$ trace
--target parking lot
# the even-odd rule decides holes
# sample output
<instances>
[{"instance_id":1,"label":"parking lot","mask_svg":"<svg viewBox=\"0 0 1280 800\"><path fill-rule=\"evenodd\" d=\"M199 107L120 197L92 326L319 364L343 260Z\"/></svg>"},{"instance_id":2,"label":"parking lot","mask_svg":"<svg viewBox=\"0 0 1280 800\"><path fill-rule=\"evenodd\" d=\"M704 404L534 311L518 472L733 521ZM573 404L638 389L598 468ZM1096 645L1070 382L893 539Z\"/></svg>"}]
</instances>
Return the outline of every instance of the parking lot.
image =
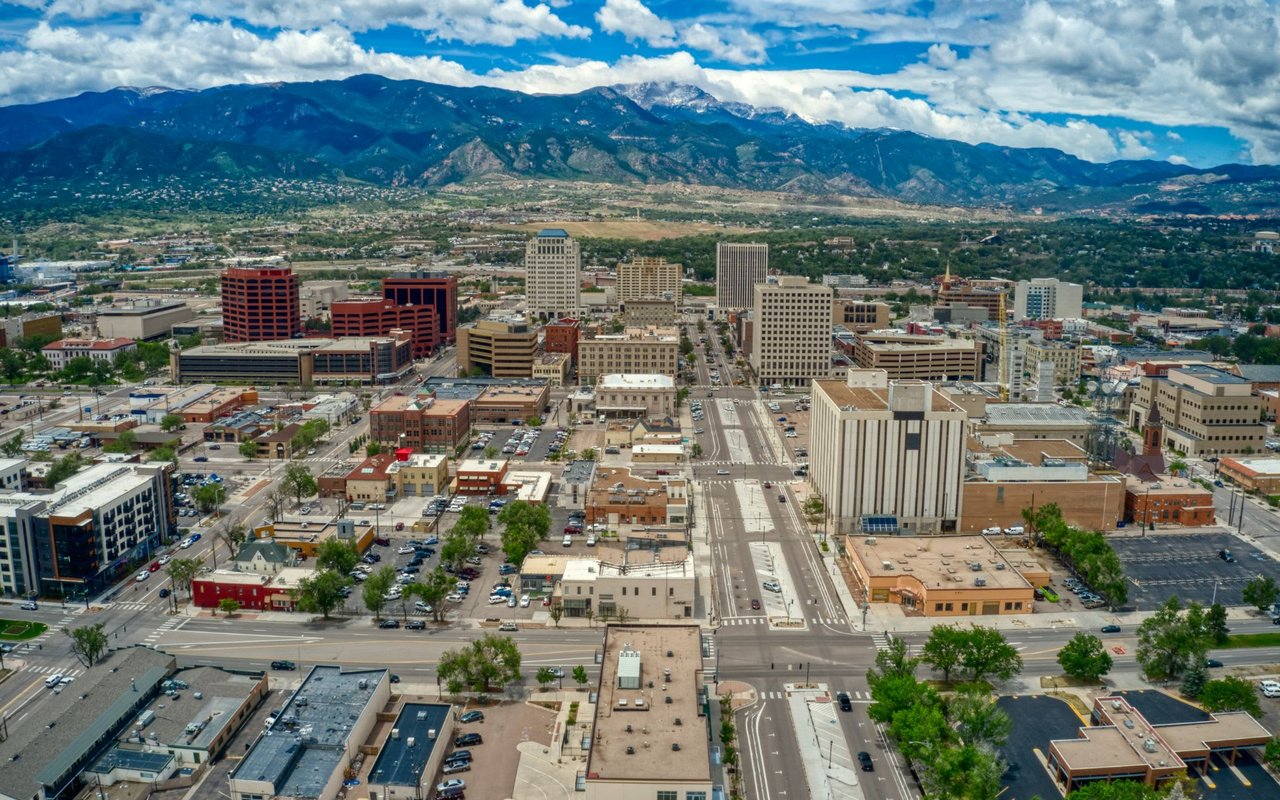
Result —
<instances>
[{"instance_id":1,"label":"parking lot","mask_svg":"<svg viewBox=\"0 0 1280 800\"><path fill-rule=\"evenodd\" d=\"M472 709L481 709L485 716L484 721L456 725L454 734L479 733L483 738L483 743L466 747L474 755L471 770L447 776L437 776L437 782L447 777L464 779L467 796L478 798L504 798L513 796L520 754L516 746L526 741L535 741L550 746L555 711L535 705L521 702L514 703L489 704L481 706L470 704L458 710L460 714Z\"/></svg>"},{"instance_id":2,"label":"parking lot","mask_svg":"<svg viewBox=\"0 0 1280 800\"><path fill-rule=\"evenodd\" d=\"M1216 587L1216 601L1227 605L1243 605L1242 590L1248 581L1260 575L1270 577L1280 583L1280 564L1230 534L1224 532L1189 534L1151 533L1144 537L1118 537L1109 539L1130 581L1129 604L1141 611L1153 609L1175 594L1184 602L1195 601L1207 606L1213 601ZM1230 550L1236 560L1233 564L1223 560L1217 553L1224 548Z\"/></svg>"},{"instance_id":3,"label":"parking lot","mask_svg":"<svg viewBox=\"0 0 1280 800\"><path fill-rule=\"evenodd\" d=\"M997 704L1010 717L1012 724L1009 737L1000 753L1008 766L1001 782L1003 790L999 796L1004 800L1029 800L1038 796L1041 800L1062 797L1056 785L1034 751L1047 755L1049 742L1054 739L1075 738L1083 722L1066 702L1053 697L1043 696L998 697Z\"/></svg>"}]
</instances>

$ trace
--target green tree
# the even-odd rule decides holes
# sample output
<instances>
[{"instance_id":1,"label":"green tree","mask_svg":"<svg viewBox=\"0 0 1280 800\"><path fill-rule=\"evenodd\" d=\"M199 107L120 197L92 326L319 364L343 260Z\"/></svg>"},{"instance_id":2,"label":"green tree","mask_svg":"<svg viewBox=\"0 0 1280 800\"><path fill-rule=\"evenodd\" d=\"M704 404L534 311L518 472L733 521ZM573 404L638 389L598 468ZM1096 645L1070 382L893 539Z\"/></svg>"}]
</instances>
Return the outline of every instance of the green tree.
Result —
<instances>
[{"instance_id":1,"label":"green tree","mask_svg":"<svg viewBox=\"0 0 1280 800\"><path fill-rule=\"evenodd\" d=\"M247 459L255 459L259 454L259 447L257 442L253 440L244 440L238 446L238 451L241 456Z\"/></svg>"},{"instance_id":2,"label":"green tree","mask_svg":"<svg viewBox=\"0 0 1280 800\"><path fill-rule=\"evenodd\" d=\"M354 568L359 561L360 557L358 552L353 545L336 538L330 538L321 543L316 552L316 565L319 570L332 570L343 576L347 576Z\"/></svg>"},{"instance_id":3,"label":"green tree","mask_svg":"<svg viewBox=\"0 0 1280 800\"><path fill-rule=\"evenodd\" d=\"M90 668L99 661L102 655L106 652L109 642L102 623L97 623L64 631L72 640L71 651L86 668Z\"/></svg>"},{"instance_id":4,"label":"green tree","mask_svg":"<svg viewBox=\"0 0 1280 800\"><path fill-rule=\"evenodd\" d=\"M52 489L79 471L85 464L83 457L78 453L71 453L53 462L46 475L46 485Z\"/></svg>"},{"instance_id":5,"label":"green tree","mask_svg":"<svg viewBox=\"0 0 1280 800\"><path fill-rule=\"evenodd\" d=\"M366 456L370 457L378 455L381 453L382 449L381 445L377 442L369 442L366 446Z\"/></svg>"},{"instance_id":6,"label":"green tree","mask_svg":"<svg viewBox=\"0 0 1280 800\"><path fill-rule=\"evenodd\" d=\"M1094 635L1079 631L1058 653L1057 659L1065 674L1078 680L1095 681L1109 672L1113 664L1112 659L1101 639Z\"/></svg>"},{"instance_id":7,"label":"green tree","mask_svg":"<svg viewBox=\"0 0 1280 800\"><path fill-rule=\"evenodd\" d=\"M476 540L464 532L459 534L455 529L446 536L441 546L440 557L442 563L452 565L455 569L476 552Z\"/></svg>"},{"instance_id":8,"label":"green tree","mask_svg":"<svg viewBox=\"0 0 1280 800\"><path fill-rule=\"evenodd\" d=\"M173 446L162 446L154 449L147 454L147 461L152 462L177 461L177 454Z\"/></svg>"},{"instance_id":9,"label":"green tree","mask_svg":"<svg viewBox=\"0 0 1280 800\"><path fill-rule=\"evenodd\" d=\"M324 619L328 620L333 609L339 606L344 600L343 590L350 582L350 577L331 569L323 569L311 577L302 579L297 586L297 608L305 613L320 613Z\"/></svg>"},{"instance_id":10,"label":"green tree","mask_svg":"<svg viewBox=\"0 0 1280 800\"><path fill-rule=\"evenodd\" d=\"M293 494L297 503L301 504L302 498L316 494L318 490L318 485L307 464L294 462L286 466L284 475L281 480L281 486L286 492Z\"/></svg>"},{"instance_id":11,"label":"green tree","mask_svg":"<svg viewBox=\"0 0 1280 800\"><path fill-rule=\"evenodd\" d=\"M1263 756L1266 763L1274 769L1280 769L1280 737L1274 737L1266 743Z\"/></svg>"},{"instance_id":12,"label":"green tree","mask_svg":"<svg viewBox=\"0 0 1280 800\"><path fill-rule=\"evenodd\" d=\"M889 725L889 732L898 742L900 748L907 757L913 759L920 759L928 752L933 750L951 734L948 723L935 694L930 701L924 702L917 702L895 713Z\"/></svg>"},{"instance_id":13,"label":"green tree","mask_svg":"<svg viewBox=\"0 0 1280 800\"><path fill-rule=\"evenodd\" d=\"M453 530L478 541L487 533L491 525L490 516L485 508L473 505L467 505L461 512Z\"/></svg>"},{"instance_id":14,"label":"green tree","mask_svg":"<svg viewBox=\"0 0 1280 800\"><path fill-rule=\"evenodd\" d=\"M942 674L944 682L950 683L952 672L962 663L968 648L969 632L951 625L937 625L932 628L930 635L921 651L921 661Z\"/></svg>"},{"instance_id":15,"label":"green tree","mask_svg":"<svg viewBox=\"0 0 1280 800\"><path fill-rule=\"evenodd\" d=\"M1208 681L1208 672L1202 661L1190 665L1183 674L1180 689L1181 693L1185 696L1192 699L1199 699Z\"/></svg>"},{"instance_id":16,"label":"green tree","mask_svg":"<svg viewBox=\"0 0 1280 800\"><path fill-rule=\"evenodd\" d=\"M585 687L589 682L589 676L586 667L583 665L576 665L572 671L572 677L581 687Z\"/></svg>"},{"instance_id":17,"label":"green tree","mask_svg":"<svg viewBox=\"0 0 1280 800\"><path fill-rule=\"evenodd\" d=\"M1203 612L1197 604L1191 604L1184 613L1180 600L1174 595L1152 615L1138 625L1138 642L1135 657L1149 680L1176 680L1193 661L1202 661L1209 644L1209 637L1203 626Z\"/></svg>"},{"instance_id":18,"label":"green tree","mask_svg":"<svg viewBox=\"0 0 1280 800\"><path fill-rule=\"evenodd\" d=\"M403 591L406 596L416 597L431 606L434 622L441 623L444 619L444 600L454 584L454 579L445 572L442 567L436 567L433 571L425 575L421 581L408 584Z\"/></svg>"},{"instance_id":19,"label":"green tree","mask_svg":"<svg viewBox=\"0 0 1280 800\"><path fill-rule=\"evenodd\" d=\"M497 448L491 445L489 445L484 448L484 457L490 460L496 457L498 452Z\"/></svg>"},{"instance_id":20,"label":"green tree","mask_svg":"<svg viewBox=\"0 0 1280 800\"><path fill-rule=\"evenodd\" d=\"M1010 718L996 703L995 698L985 691L974 689L967 689L949 698L946 702L945 714L962 745L998 747L1004 746L1011 731L1012 723Z\"/></svg>"},{"instance_id":21,"label":"green tree","mask_svg":"<svg viewBox=\"0 0 1280 800\"><path fill-rule=\"evenodd\" d=\"M186 592L189 596L192 583L202 565L202 560L194 558L173 558L166 567L166 572L177 591Z\"/></svg>"},{"instance_id":22,"label":"green tree","mask_svg":"<svg viewBox=\"0 0 1280 800\"><path fill-rule=\"evenodd\" d=\"M1245 602L1265 612L1272 607L1280 596L1280 588L1271 577L1259 575L1248 582L1243 589L1243 598Z\"/></svg>"},{"instance_id":23,"label":"green tree","mask_svg":"<svg viewBox=\"0 0 1280 800\"><path fill-rule=\"evenodd\" d=\"M560 622L563 616L563 608L558 604L553 604L550 609L549 614L553 621L554 625L558 628Z\"/></svg>"},{"instance_id":24,"label":"green tree","mask_svg":"<svg viewBox=\"0 0 1280 800\"><path fill-rule=\"evenodd\" d=\"M535 674L535 679L545 691L550 684L557 682L557 677L551 668L547 667L540 667Z\"/></svg>"},{"instance_id":25,"label":"green tree","mask_svg":"<svg viewBox=\"0 0 1280 800\"><path fill-rule=\"evenodd\" d=\"M1246 680L1232 675L1220 679L1207 681L1198 699L1209 712L1246 711L1257 719L1263 715L1254 687Z\"/></svg>"},{"instance_id":26,"label":"green tree","mask_svg":"<svg viewBox=\"0 0 1280 800\"><path fill-rule=\"evenodd\" d=\"M535 505L522 501L515 501L505 506L498 516L498 522L505 526L501 538L501 545L507 560L514 564L520 564L531 550L536 549L541 541L548 535L550 528L550 514L545 505Z\"/></svg>"},{"instance_id":27,"label":"green tree","mask_svg":"<svg viewBox=\"0 0 1280 800\"><path fill-rule=\"evenodd\" d=\"M691 447L691 451L690 452L691 458L696 459L700 458L703 454L703 449L699 443L695 442Z\"/></svg>"},{"instance_id":28,"label":"green tree","mask_svg":"<svg viewBox=\"0 0 1280 800\"><path fill-rule=\"evenodd\" d=\"M484 692L520 679L521 655L514 641L509 637L487 634L461 649L446 651L440 657L437 672L451 693L458 693L465 689L475 692Z\"/></svg>"},{"instance_id":29,"label":"green tree","mask_svg":"<svg viewBox=\"0 0 1280 800\"><path fill-rule=\"evenodd\" d=\"M217 509L226 502L227 494L225 486L220 482L210 482L196 487L192 493L192 498L200 510L205 513L209 513Z\"/></svg>"},{"instance_id":30,"label":"green tree","mask_svg":"<svg viewBox=\"0 0 1280 800\"><path fill-rule=\"evenodd\" d=\"M1003 634L996 629L975 625L972 630L967 632L968 641L962 662L972 680L976 682L983 680L987 675L993 675L1007 681L1022 670L1022 660L1016 649L1008 643Z\"/></svg>"},{"instance_id":31,"label":"green tree","mask_svg":"<svg viewBox=\"0 0 1280 800\"><path fill-rule=\"evenodd\" d=\"M396 582L396 570L390 566L384 566L366 578L361 588L362 597L367 608L375 614L375 620L381 620L380 614L387 602L385 595Z\"/></svg>"},{"instance_id":32,"label":"green tree","mask_svg":"<svg viewBox=\"0 0 1280 800\"><path fill-rule=\"evenodd\" d=\"M173 413L167 413L161 419L159 424L161 431L170 432L181 429L185 427L185 420L181 414Z\"/></svg>"},{"instance_id":33,"label":"green tree","mask_svg":"<svg viewBox=\"0 0 1280 800\"><path fill-rule=\"evenodd\" d=\"M6 457L13 458L17 457L23 453L22 443L24 438L20 432L0 445L0 450Z\"/></svg>"},{"instance_id":34,"label":"green tree","mask_svg":"<svg viewBox=\"0 0 1280 800\"><path fill-rule=\"evenodd\" d=\"M124 430L118 435L114 441L102 447L103 452L118 454L131 454L136 448L136 433L132 430Z\"/></svg>"},{"instance_id":35,"label":"green tree","mask_svg":"<svg viewBox=\"0 0 1280 800\"><path fill-rule=\"evenodd\" d=\"M223 612L227 616L233 615L240 609L240 605L239 601L233 598L221 598L218 604L218 610Z\"/></svg>"},{"instance_id":36,"label":"green tree","mask_svg":"<svg viewBox=\"0 0 1280 800\"><path fill-rule=\"evenodd\" d=\"M989 800L998 796L1000 792L1000 779L1006 769L1004 762L990 747L964 746L943 748L936 752L925 767L921 781L929 798L945 798L957 800Z\"/></svg>"},{"instance_id":37,"label":"green tree","mask_svg":"<svg viewBox=\"0 0 1280 800\"><path fill-rule=\"evenodd\" d=\"M1227 613L1225 607L1220 603L1215 602L1207 611L1205 617L1206 627L1209 637L1215 645L1220 646L1225 645L1229 639L1229 628L1227 624Z\"/></svg>"}]
</instances>

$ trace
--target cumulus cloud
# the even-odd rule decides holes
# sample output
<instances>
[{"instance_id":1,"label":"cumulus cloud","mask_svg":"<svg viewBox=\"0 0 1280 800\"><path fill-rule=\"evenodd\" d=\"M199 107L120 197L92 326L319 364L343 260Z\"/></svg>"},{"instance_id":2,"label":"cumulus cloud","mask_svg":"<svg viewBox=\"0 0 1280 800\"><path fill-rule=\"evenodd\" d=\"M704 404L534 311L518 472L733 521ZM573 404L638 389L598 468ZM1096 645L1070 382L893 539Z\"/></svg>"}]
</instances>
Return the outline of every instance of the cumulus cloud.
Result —
<instances>
[{"instance_id":1,"label":"cumulus cloud","mask_svg":"<svg viewBox=\"0 0 1280 800\"><path fill-rule=\"evenodd\" d=\"M595 18L601 30L607 33L620 33L630 41L644 40L652 47L663 48L673 47L677 42L674 25L659 17L639 0L607 0L596 13Z\"/></svg>"},{"instance_id":2,"label":"cumulus cloud","mask_svg":"<svg viewBox=\"0 0 1280 800\"><path fill-rule=\"evenodd\" d=\"M639 0L607 0L594 17L603 32L622 34L629 42L644 41L652 47L663 49L685 47L708 53L715 60L744 65L763 63L766 59L767 45L763 37L744 28L713 24L700 21L682 21L677 25L658 16Z\"/></svg>"}]
</instances>

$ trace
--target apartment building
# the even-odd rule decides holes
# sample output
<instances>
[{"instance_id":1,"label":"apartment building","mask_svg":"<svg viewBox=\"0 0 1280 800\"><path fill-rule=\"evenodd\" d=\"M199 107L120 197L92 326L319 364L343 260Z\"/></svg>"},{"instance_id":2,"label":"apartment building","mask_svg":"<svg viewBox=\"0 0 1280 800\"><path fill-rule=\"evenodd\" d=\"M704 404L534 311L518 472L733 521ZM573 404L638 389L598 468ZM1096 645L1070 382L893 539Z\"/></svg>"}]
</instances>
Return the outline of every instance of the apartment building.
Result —
<instances>
[{"instance_id":1,"label":"apartment building","mask_svg":"<svg viewBox=\"0 0 1280 800\"><path fill-rule=\"evenodd\" d=\"M221 292L224 340L228 342L252 342L291 339L302 335L298 277L290 267L231 267L223 271L221 278Z\"/></svg>"},{"instance_id":2,"label":"apartment building","mask_svg":"<svg viewBox=\"0 0 1280 800\"><path fill-rule=\"evenodd\" d=\"M888 328L890 324L890 310L888 304L879 302L871 302L837 297L833 300L831 320L833 326L841 326L856 333L864 333Z\"/></svg>"},{"instance_id":3,"label":"apartment building","mask_svg":"<svg viewBox=\"0 0 1280 800\"><path fill-rule=\"evenodd\" d=\"M1026 348L1026 370L1030 376L1038 376L1041 363L1052 364L1053 374L1053 385L1058 386L1074 386L1081 378L1081 361L1082 349L1079 342L1046 341L1041 343L1029 342Z\"/></svg>"},{"instance_id":4,"label":"apartment building","mask_svg":"<svg viewBox=\"0 0 1280 800\"><path fill-rule=\"evenodd\" d=\"M768 270L768 245L764 243L742 243L721 242L717 244L716 263L717 306L722 309L751 309L754 299L754 285L765 281Z\"/></svg>"},{"instance_id":5,"label":"apartment building","mask_svg":"<svg viewBox=\"0 0 1280 800\"><path fill-rule=\"evenodd\" d=\"M599 334L579 340L579 357L578 380L581 385L594 385L603 374L621 373L642 373L664 375L674 379L679 369L679 331L674 328L630 328L619 334Z\"/></svg>"},{"instance_id":6,"label":"apartment building","mask_svg":"<svg viewBox=\"0 0 1280 800\"><path fill-rule=\"evenodd\" d=\"M530 316L547 319L578 315L580 307L581 259L579 244L562 229L543 229L527 243L525 260L527 305Z\"/></svg>"},{"instance_id":7,"label":"apartment building","mask_svg":"<svg viewBox=\"0 0 1280 800\"><path fill-rule=\"evenodd\" d=\"M833 291L830 287L809 283L806 277L781 276L774 282L755 284L752 308L750 362L759 384L803 385L814 379L825 379L831 375L832 332L831 316Z\"/></svg>"},{"instance_id":8,"label":"apartment building","mask_svg":"<svg viewBox=\"0 0 1280 800\"><path fill-rule=\"evenodd\" d=\"M1038 278L1019 281L1015 284L1013 310L1015 320L1032 319L1076 319L1082 317L1083 287L1079 284L1061 281L1055 278Z\"/></svg>"},{"instance_id":9,"label":"apartment building","mask_svg":"<svg viewBox=\"0 0 1280 800\"><path fill-rule=\"evenodd\" d=\"M628 261L620 261L617 266L616 279L617 301L624 304L629 301L647 298L664 299L669 298L678 304L682 298L681 265L669 262L663 257L635 257Z\"/></svg>"},{"instance_id":10,"label":"apartment building","mask_svg":"<svg viewBox=\"0 0 1280 800\"><path fill-rule=\"evenodd\" d=\"M891 330L857 335L852 358L859 369L883 369L892 380L918 380L941 381L980 380L982 376L983 352L981 345L973 340L925 335L908 334Z\"/></svg>"},{"instance_id":11,"label":"apartment building","mask_svg":"<svg viewBox=\"0 0 1280 800\"><path fill-rule=\"evenodd\" d=\"M177 530L172 493L172 463L96 464L62 481L50 493L0 492L0 532L8 545L0 550L0 591L21 597L30 593L78 598L100 590L127 575L136 563L159 551Z\"/></svg>"},{"instance_id":12,"label":"apartment building","mask_svg":"<svg viewBox=\"0 0 1280 800\"><path fill-rule=\"evenodd\" d=\"M373 441L396 447L408 447L423 453L451 453L468 441L471 425L471 403L464 400L437 399L433 397L393 395L370 409L370 435Z\"/></svg>"},{"instance_id":13,"label":"apartment building","mask_svg":"<svg viewBox=\"0 0 1280 800\"><path fill-rule=\"evenodd\" d=\"M459 327L457 333L457 365L461 373L477 369L487 375L497 378L531 378L537 347L537 330L522 318L480 320L472 324Z\"/></svg>"},{"instance_id":14,"label":"apartment building","mask_svg":"<svg viewBox=\"0 0 1280 800\"><path fill-rule=\"evenodd\" d=\"M960 517L965 469L965 412L950 401L929 382L910 380L891 381L884 370L850 370L845 381L826 380L813 382L810 464L813 485L826 503L829 519L839 532L931 533L956 531Z\"/></svg>"},{"instance_id":15,"label":"apartment building","mask_svg":"<svg viewBox=\"0 0 1280 800\"><path fill-rule=\"evenodd\" d=\"M1195 457L1227 455L1246 455L1264 450L1267 426L1262 423L1265 413L1263 399L1253 394L1252 382L1207 365L1189 365L1169 370L1167 376L1144 376L1130 407L1129 420L1130 427L1141 428L1157 406L1163 429L1162 445Z\"/></svg>"}]
</instances>

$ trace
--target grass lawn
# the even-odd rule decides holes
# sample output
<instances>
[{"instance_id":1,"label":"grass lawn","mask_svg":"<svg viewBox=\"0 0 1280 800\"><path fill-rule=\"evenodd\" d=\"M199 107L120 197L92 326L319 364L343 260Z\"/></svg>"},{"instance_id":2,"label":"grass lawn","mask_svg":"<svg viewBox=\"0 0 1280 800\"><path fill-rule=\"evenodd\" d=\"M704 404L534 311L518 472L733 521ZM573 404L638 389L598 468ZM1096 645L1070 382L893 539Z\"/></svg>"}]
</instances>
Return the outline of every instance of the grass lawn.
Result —
<instances>
[{"instance_id":1,"label":"grass lawn","mask_svg":"<svg viewBox=\"0 0 1280 800\"><path fill-rule=\"evenodd\" d=\"M1218 646L1222 649L1257 647L1280 647L1280 632L1229 635L1227 644Z\"/></svg>"},{"instance_id":2,"label":"grass lawn","mask_svg":"<svg viewBox=\"0 0 1280 800\"><path fill-rule=\"evenodd\" d=\"M39 622L12 620L0 618L0 640L21 641L32 639L44 633L47 629L47 625Z\"/></svg>"}]
</instances>

